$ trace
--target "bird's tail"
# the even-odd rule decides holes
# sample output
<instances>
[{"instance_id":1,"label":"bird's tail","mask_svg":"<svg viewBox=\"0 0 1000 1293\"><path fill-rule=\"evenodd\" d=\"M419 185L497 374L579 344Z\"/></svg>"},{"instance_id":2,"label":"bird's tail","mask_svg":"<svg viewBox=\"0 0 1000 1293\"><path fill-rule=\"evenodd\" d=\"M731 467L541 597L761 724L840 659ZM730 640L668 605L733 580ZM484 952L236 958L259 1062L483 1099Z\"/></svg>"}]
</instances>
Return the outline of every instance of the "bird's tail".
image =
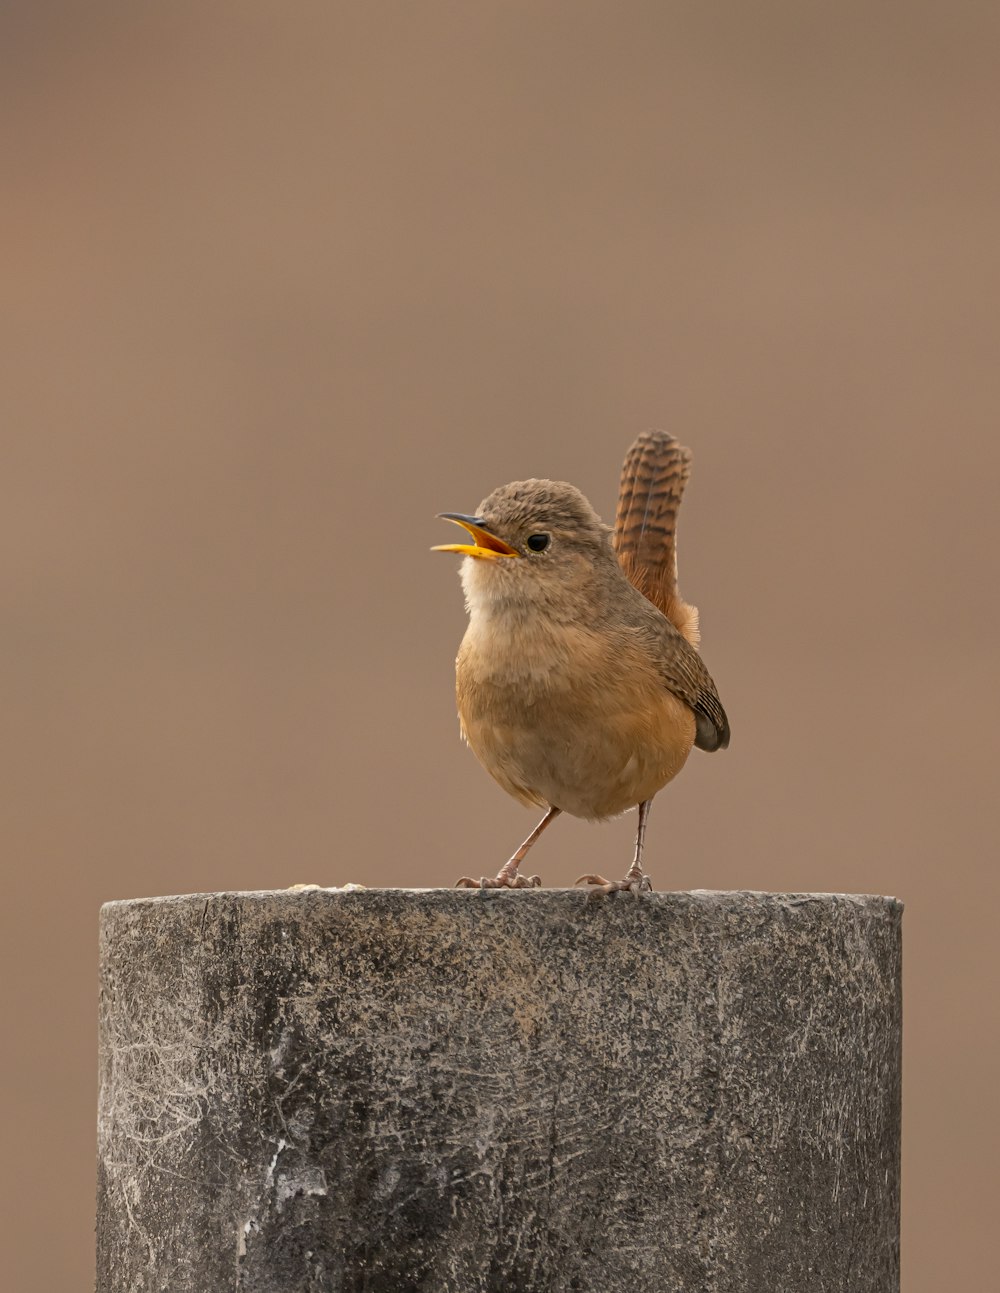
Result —
<instances>
[{"instance_id":1,"label":"bird's tail","mask_svg":"<svg viewBox=\"0 0 1000 1293\"><path fill-rule=\"evenodd\" d=\"M613 542L618 559L629 581L670 620L691 645L697 646L699 641L698 610L683 601L678 593L676 543L677 515L684 489L690 474L691 453L670 434L662 431L646 431L639 436L628 451L623 464Z\"/></svg>"}]
</instances>

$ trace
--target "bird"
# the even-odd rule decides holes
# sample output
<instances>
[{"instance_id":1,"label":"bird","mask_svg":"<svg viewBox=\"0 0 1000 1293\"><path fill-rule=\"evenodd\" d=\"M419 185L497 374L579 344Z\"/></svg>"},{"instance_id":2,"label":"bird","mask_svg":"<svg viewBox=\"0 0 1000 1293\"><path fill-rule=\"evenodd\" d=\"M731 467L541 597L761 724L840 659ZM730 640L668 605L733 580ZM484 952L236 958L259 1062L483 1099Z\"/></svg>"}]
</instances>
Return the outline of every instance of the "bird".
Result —
<instances>
[{"instance_id":1,"label":"bird","mask_svg":"<svg viewBox=\"0 0 1000 1293\"><path fill-rule=\"evenodd\" d=\"M680 597L677 580L676 536L678 508L690 473L691 453L670 434L659 430L641 433L627 452L623 465L614 528L605 525L586 497L571 483L542 479L516 481L492 490L472 514L445 512L437 515L466 529L473 542L436 545L433 550L463 555L460 572L469 619L456 661L456 696L462 737L498 784L521 803L546 809L541 821L493 877L460 877L459 888L535 888L541 877L519 872L524 856L561 812L598 822L638 808L634 858L621 881L589 873L576 880L600 894L648 892L653 886L642 865L646 828L652 798L681 771L693 746L711 752L729 746L730 726L716 687L701 658L698 610Z\"/></svg>"}]
</instances>

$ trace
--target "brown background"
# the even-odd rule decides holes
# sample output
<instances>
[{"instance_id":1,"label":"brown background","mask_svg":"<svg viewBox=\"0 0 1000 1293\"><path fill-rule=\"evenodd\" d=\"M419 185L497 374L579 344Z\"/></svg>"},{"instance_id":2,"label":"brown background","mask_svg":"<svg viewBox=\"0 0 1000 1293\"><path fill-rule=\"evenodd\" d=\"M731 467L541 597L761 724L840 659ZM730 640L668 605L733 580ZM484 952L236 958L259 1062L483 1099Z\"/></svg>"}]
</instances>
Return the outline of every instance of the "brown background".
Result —
<instances>
[{"instance_id":1,"label":"brown background","mask_svg":"<svg viewBox=\"0 0 1000 1293\"><path fill-rule=\"evenodd\" d=\"M97 909L106 898L309 882L435 885L498 865L533 820L493 785L458 741L450 670L464 620L454 561L426 550L454 537L434 513L472 509L493 485L532 474L574 480L607 517L623 451L638 429L661 424L695 449L695 475L682 519L681 587L703 610L704 652L734 724L728 753L695 757L653 811L648 863L660 887L880 891L907 901L904 1287L911 1293L988 1288L996 1204L995 838L1000 227L1000 10L989 4L585 3L24 4L0 13L3 433L2 504L5 1050L4 1286L22 1293L87 1288L91 1274ZM563 820L534 855L547 884L626 861L634 817L601 828Z\"/></svg>"}]
</instances>

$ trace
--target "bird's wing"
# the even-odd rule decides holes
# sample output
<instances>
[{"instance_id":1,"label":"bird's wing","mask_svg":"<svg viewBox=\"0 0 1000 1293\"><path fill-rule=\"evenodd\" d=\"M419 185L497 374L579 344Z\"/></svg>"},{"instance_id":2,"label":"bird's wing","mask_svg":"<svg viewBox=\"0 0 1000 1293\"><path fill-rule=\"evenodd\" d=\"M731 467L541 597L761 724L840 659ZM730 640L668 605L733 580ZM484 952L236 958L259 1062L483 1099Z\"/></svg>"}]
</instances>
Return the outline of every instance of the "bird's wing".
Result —
<instances>
[{"instance_id":1,"label":"bird's wing","mask_svg":"<svg viewBox=\"0 0 1000 1293\"><path fill-rule=\"evenodd\" d=\"M730 738L729 724L715 685L698 651L685 640L674 626L648 607L643 612L641 601L637 609L634 604L630 618L642 641L647 654L654 662L665 687L679 697L693 710L696 720L695 746L708 751L727 748Z\"/></svg>"},{"instance_id":2,"label":"bird's wing","mask_svg":"<svg viewBox=\"0 0 1000 1293\"><path fill-rule=\"evenodd\" d=\"M617 510L612 542L620 564L630 582L665 615L693 647L699 643L698 611L680 598L677 583L676 530L678 509L690 473L691 453L666 431L646 431L639 436L628 451L623 464Z\"/></svg>"},{"instance_id":3,"label":"bird's wing","mask_svg":"<svg viewBox=\"0 0 1000 1293\"><path fill-rule=\"evenodd\" d=\"M688 645L687 650L672 652L660 667L667 688L686 701L695 713L696 723L695 746L708 751L727 748L730 737L729 723L714 683L697 652ZM687 646L683 641L679 646Z\"/></svg>"}]
</instances>

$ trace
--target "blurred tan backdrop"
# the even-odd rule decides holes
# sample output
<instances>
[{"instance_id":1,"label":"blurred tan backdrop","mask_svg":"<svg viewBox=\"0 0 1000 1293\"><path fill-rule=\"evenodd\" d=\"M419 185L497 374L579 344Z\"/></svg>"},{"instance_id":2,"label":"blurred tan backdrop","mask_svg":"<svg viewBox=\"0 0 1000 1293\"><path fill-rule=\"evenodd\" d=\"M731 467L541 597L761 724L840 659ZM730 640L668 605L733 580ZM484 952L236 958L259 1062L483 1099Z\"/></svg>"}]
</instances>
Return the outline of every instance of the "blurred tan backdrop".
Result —
<instances>
[{"instance_id":1,"label":"blurred tan backdrop","mask_svg":"<svg viewBox=\"0 0 1000 1293\"><path fill-rule=\"evenodd\" d=\"M451 665L465 623L454 560L427 550L454 537L435 512L472 509L495 484L533 474L573 480L608 517L623 449L641 428L664 425L695 449L695 473L681 522L681 588L702 609L703 649L733 721L731 750L695 756L653 810L647 866L659 887L874 891L907 901L904 1284L909 1293L986 1289L996 1202L995 842L1000 226L998 7L977 3L494 3L24 3L0 9L2 132L2 505L4 873L4 1286L21 1293L87 1288L92 1277L97 907L107 898L307 882L439 885L499 863L533 823L458 744ZM539 845L532 864L551 885L627 859L634 817L601 828L564 820Z\"/></svg>"}]
</instances>

